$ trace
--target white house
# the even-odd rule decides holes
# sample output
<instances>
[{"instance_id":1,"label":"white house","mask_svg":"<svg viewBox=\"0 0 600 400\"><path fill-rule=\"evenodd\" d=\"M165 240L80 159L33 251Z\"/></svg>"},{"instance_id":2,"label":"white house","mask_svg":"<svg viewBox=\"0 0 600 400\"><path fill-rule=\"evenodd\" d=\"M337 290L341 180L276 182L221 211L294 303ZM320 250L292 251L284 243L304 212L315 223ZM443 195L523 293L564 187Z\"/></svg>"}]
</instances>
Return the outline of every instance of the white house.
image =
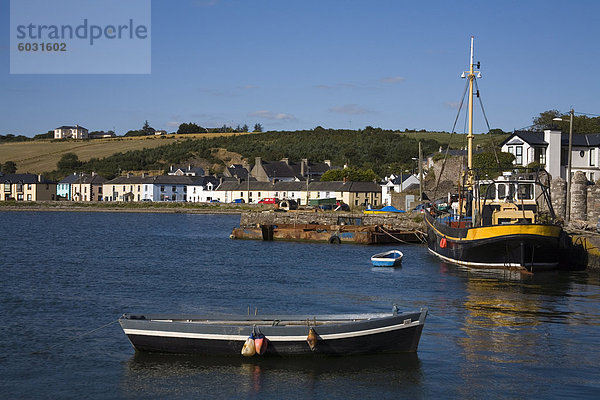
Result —
<instances>
[{"instance_id":1,"label":"white house","mask_svg":"<svg viewBox=\"0 0 600 400\"><path fill-rule=\"evenodd\" d=\"M408 189L408 188L413 189L417 184L417 187L420 183L418 175L414 174L405 174L395 175L393 174L388 177L384 178L384 182L381 186L382 196L382 201L383 205L391 205L392 195L393 192L399 193L404 191Z\"/></svg>"},{"instance_id":2,"label":"white house","mask_svg":"<svg viewBox=\"0 0 600 400\"><path fill-rule=\"evenodd\" d=\"M546 168L552 177L559 176L566 180L568 157L569 135L556 130L546 130L542 132L528 132L516 131L501 144L501 150L515 155L514 165L525 166L533 162L537 162ZM572 159L571 168L571 175L578 171L583 172L588 179L593 182L600 178L599 156L600 140L600 134L573 134L571 155Z\"/></svg>"},{"instance_id":3,"label":"white house","mask_svg":"<svg viewBox=\"0 0 600 400\"><path fill-rule=\"evenodd\" d=\"M203 177L199 177L193 180L191 184L188 186L187 193L187 202L209 202L213 200L221 200L217 198L215 190L219 184L219 182L216 178L209 176L205 176Z\"/></svg>"},{"instance_id":4,"label":"white house","mask_svg":"<svg viewBox=\"0 0 600 400\"><path fill-rule=\"evenodd\" d=\"M78 125L73 126L63 126L59 127L54 130L54 139L66 139L70 138L75 139L88 139L89 137L87 129Z\"/></svg>"}]
</instances>

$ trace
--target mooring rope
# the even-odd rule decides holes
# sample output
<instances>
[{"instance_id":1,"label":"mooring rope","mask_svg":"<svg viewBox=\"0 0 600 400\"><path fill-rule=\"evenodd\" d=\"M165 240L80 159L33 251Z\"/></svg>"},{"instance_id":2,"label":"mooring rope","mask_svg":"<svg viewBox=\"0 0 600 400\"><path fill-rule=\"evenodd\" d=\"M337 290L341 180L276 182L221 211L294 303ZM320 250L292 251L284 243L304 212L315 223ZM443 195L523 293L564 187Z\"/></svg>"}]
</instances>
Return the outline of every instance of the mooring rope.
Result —
<instances>
[{"instance_id":1,"label":"mooring rope","mask_svg":"<svg viewBox=\"0 0 600 400\"><path fill-rule=\"evenodd\" d=\"M411 244L408 242L403 240L396 237L387 231L386 230L383 226L379 226L383 233L384 233L388 235L399 242L406 244ZM417 230L415 230L415 236L422 242L420 243L425 243L425 241L421 235L424 233Z\"/></svg>"},{"instance_id":2,"label":"mooring rope","mask_svg":"<svg viewBox=\"0 0 600 400\"><path fill-rule=\"evenodd\" d=\"M90 334L99 330L107 327L113 324L118 322L119 318L115 320L110 322L97 328L91 330L75 336L61 342L55 344L43 350L40 350L32 352L32 354L40 354L48 351L56 347L63 345L67 343L78 339L82 337Z\"/></svg>"}]
</instances>

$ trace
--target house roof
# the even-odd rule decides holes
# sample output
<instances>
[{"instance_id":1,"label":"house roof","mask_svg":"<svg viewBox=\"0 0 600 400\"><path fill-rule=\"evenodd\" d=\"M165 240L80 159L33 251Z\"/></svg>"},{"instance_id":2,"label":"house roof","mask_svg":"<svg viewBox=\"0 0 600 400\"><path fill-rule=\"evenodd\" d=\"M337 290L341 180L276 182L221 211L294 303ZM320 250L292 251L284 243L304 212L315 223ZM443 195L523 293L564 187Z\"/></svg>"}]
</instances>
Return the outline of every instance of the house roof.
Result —
<instances>
[{"instance_id":1,"label":"house roof","mask_svg":"<svg viewBox=\"0 0 600 400\"><path fill-rule=\"evenodd\" d=\"M93 174L95 175L84 174L82 175L77 175L75 181L69 183L76 184L102 184L107 181L107 179L99 175ZM65 183L63 182L61 181L61 183Z\"/></svg>"},{"instance_id":2,"label":"house roof","mask_svg":"<svg viewBox=\"0 0 600 400\"><path fill-rule=\"evenodd\" d=\"M62 184L70 184L74 183L78 178L79 180L79 176L77 173L73 173L73 174L66 176L66 177L57 183Z\"/></svg>"},{"instance_id":3,"label":"house roof","mask_svg":"<svg viewBox=\"0 0 600 400\"><path fill-rule=\"evenodd\" d=\"M87 129L81 126L61 126L55 129L80 129L87 130Z\"/></svg>"},{"instance_id":4,"label":"house roof","mask_svg":"<svg viewBox=\"0 0 600 400\"><path fill-rule=\"evenodd\" d=\"M185 174L189 173L193 173L197 176L202 176L206 173L202 167L195 167L192 165L183 165L181 166L170 166L170 168L169 173L173 173L179 170L183 173Z\"/></svg>"},{"instance_id":5,"label":"house roof","mask_svg":"<svg viewBox=\"0 0 600 400\"><path fill-rule=\"evenodd\" d=\"M280 178L297 178L297 174L295 172L286 162L282 161L273 161L267 162L263 161L262 166L267 176L275 178L279 177Z\"/></svg>"},{"instance_id":6,"label":"house roof","mask_svg":"<svg viewBox=\"0 0 600 400\"><path fill-rule=\"evenodd\" d=\"M205 186L209 183L212 183L214 187L215 187L219 185L219 179L213 176L199 176L201 177L196 177L192 178L192 182L191 185L198 186Z\"/></svg>"},{"instance_id":7,"label":"house roof","mask_svg":"<svg viewBox=\"0 0 600 400\"><path fill-rule=\"evenodd\" d=\"M56 182L46 179L44 176L35 174L25 173L27 174L6 174L0 177L0 182L7 182L14 183L21 182L25 184L35 184L39 183L48 184L56 184Z\"/></svg>"},{"instance_id":8,"label":"house roof","mask_svg":"<svg viewBox=\"0 0 600 400\"><path fill-rule=\"evenodd\" d=\"M585 147L600 147L600 134L574 134L572 137L572 146ZM561 144L564 146L568 146L568 134L561 134Z\"/></svg>"},{"instance_id":9,"label":"house roof","mask_svg":"<svg viewBox=\"0 0 600 400\"><path fill-rule=\"evenodd\" d=\"M248 175L248 170L245 168L240 164L232 164L231 166L226 168L225 173L226 176L231 177L246 179Z\"/></svg>"},{"instance_id":10,"label":"house roof","mask_svg":"<svg viewBox=\"0 0 600 400\"><path fill-rule=\"evenodd\" d=\"M549 144L544 140L544 132L520 131L516 131L506 139L501 143L500 142L500 147L506 144L511 144L515 138L519 138L525 142L531 145L545 145ZM513 143L516 144L521 144L519 143Z\"/></svg>"},{"instance_id":11,"label":"house roof","mask_svg":"<svg viewBox=\"0 0 600 400\"><path fill-rule=\"evenodd\" d=\"M146 176L144 177L131 175L133 176L120 176L113 179L105 182L105 184L133 184L152 183L152 179L155 177L150 176Z\"/></svg>"}]
</instances>

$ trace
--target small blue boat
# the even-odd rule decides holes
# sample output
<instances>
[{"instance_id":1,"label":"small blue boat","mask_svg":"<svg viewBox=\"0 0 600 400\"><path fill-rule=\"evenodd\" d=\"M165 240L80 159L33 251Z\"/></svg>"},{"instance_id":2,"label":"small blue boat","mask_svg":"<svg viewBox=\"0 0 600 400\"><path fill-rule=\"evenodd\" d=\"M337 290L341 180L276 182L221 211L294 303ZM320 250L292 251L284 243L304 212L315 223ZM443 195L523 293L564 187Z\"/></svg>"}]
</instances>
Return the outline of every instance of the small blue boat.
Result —
<instances>
[{"instance_id":1,"label":"small blue boat","mask_svg":"<svg viewBox=\"0 0 600 400\"><path fill-rule=\"evenodd\" d=\"M398 250L391 250L389 251L375 254L371 257L371 261L373 266L380 267L394 267L400 265L403 257L403 253Z\"/></svg>"}]
</instances>

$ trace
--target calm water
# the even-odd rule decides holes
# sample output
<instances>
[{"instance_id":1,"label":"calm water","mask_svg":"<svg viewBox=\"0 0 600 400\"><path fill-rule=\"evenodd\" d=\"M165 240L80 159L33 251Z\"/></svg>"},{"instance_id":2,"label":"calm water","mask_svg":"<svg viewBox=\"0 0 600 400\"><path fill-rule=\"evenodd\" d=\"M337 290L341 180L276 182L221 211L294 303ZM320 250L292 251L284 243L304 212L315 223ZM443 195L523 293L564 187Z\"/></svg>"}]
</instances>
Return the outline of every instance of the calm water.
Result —
<instances>
[{"instance_id":1,"label":"calm water","mask_svg":"<svg viewBox=\"0 0 600 400\"><path fill-rule=\"evenodd\" d=\"M553 273L531 277L475 273L440 263L422 246L394 246L406 253L401 269L372 269L368 257L389 247L313 244L229 240L229 232L240 221L238 216L95 213L0 213L1 233L0 338L0 396L7 399L62 398L255 398L259 399L442 398L598 398L600 391L600 281L597 273ZM115 320L124 312L212 312L245 313L249 307L263 313L385 312L395 304L408 311L427 306L430 310L417 355L376 356L311 360L231 359L136 354ZM81 336L106 324L110 325Z\"/></svg>"}]
</instances>

